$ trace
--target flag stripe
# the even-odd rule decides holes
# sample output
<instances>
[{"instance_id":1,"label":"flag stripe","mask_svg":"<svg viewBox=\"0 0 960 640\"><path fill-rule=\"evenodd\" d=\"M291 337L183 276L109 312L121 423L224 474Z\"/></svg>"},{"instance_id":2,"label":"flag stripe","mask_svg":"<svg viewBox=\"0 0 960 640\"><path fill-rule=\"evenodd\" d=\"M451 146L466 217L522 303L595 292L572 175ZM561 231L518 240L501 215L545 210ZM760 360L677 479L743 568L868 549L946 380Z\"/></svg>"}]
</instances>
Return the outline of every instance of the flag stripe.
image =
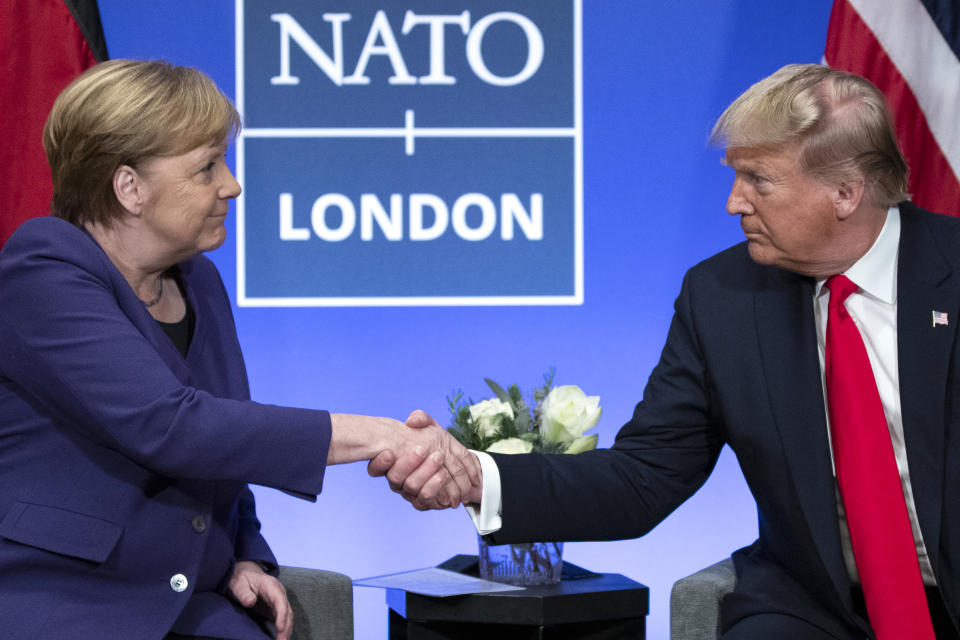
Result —
<instances>
[{"instance_id":1,"label":"flag stripe","mask_svg":"<svg viewBox=\"0 0 960 640\"><path fill-rule=\"evenodd\" d=\"M910 190L919 206L947 213L960 214L960 182L946 152L931 129L925 109L914 93L916 86L925 87L930 85L913 79L917 75L923 76L933 73L934 64L922 54L904 53L904 42L923 43L940 42L939 49L932 46L922 47L936 56L947 50L950 58L946 65L956 67L958 63L924 8L917 0L892 0L884 5L895 18L879 28L898 57L897 64L866 19L852 5L865 3L861 0L836 0L830 20L825 58L830 66L850 71L868 78L886 94L894 112L894 124L900 144L911 170ZM960 104L960 97L946 98L953 93L948 89L936 99L955 105ZM889 21L889 16L876 17L873 8L867 7L870 20ZM956 139L955 127L950 126L944 138L948 141ZM893 25L904 34L900 40L888 30ZM960 74L960 70L943 73L939 69L936 77L942 78L952 73ZM953 151L960 167L960 148ZM902 13L903 7L912 7L912 13ZM937 114L949 111L944 107L937 107ZM927 91L927 105L931 102L930 94L935 92ZM914 74L907 82L907 71ZM903 69L898 66L901 60L905 60ZM959 79L952 84L960 85Z\"/></svg>"},{"instance_id":2,"label":"flag stripe","mask_svg":"<svg viewBox=\"0 0 960 640\"><path fill-rule=\"evenodd\" d=\"M928 13L936 24L942 35L957 57L960 58L960 7L955 0L921 0Z\"/></svg>"},{"instance_id":3,"label":"flag stripe","mask_svg":"<svg viewBox=\"0 0 960 640\"><path fill-rule=\"evenodd\" d=\"M0 246L26 218L47 214L53 187L42 145L42 130L47 114L59 92L74 78L97 61L65 0L32 0L28 2L0 2L0 84L4 89L0 94L0 138L4 141L0 151ZM98 19L96 24L89 22L91 33L102 33ZM77 6L83 4L96 6L95 0L74 0Z\"/></svg>"},{"instance_id":4,"label":"flag stripe","mask_svg":"<svg viewBox=\"0 0 960 640\"><path fill-rule=\"evenodd\" d=\"M99 63L109 58L98 6L96 0L65 0L65 4L71 12L92 54Z\"/></svg>"},{"instance_id":5,"label":"flag stripe","mask_svg":"<svg viewBox=\"0 0 960 640\"><path fill-rule=\"evenodd\" d=\"M960 129L957 125L958 106L960 102L960 60L943 38L941 32L919 0L892 0L882 3L871 0L849 0L851 4L863 19L911 88L926 117L932 133L946 156L955 174L960 176Z\"/></svg>"}]
</instances>

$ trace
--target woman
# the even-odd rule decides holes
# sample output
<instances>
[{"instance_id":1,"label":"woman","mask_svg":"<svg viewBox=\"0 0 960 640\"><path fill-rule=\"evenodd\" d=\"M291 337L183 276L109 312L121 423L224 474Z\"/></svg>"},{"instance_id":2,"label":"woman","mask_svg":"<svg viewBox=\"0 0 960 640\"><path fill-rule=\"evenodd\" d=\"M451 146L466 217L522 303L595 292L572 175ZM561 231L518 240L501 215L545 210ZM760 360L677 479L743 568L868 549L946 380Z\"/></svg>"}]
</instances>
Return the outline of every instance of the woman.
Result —
<instances>
[{"instance_id":1,"label":"woman","mask_svg":"<svg viewBox=\"0 0 960 640\"><path fill-rule=\"evenodd\" d=\"M114 60L89 69L60 95L48 116L43 141L54 179L53 216L26 221L0 252L0 612L5 638L156 638L190 636L262 640L261 620L246 610L258 602L268 607L280 639L289 637L293 617L282 588L272 575L278 564L261 534L248 482L271 486L312 500L321 491L325 465L392 455L433 452L430 461L442 461L464 488L477 479L475 467L462 468L469 455L439 428L411 429L394 420L263 405L251 401L228 296L213 264L200 254L223 244L228 204L241 190L224 161L224 152L241 125L232 103L199 71L158 62ZM454 488L443 500L459 499Z\"/></svg>"}]
</instances>

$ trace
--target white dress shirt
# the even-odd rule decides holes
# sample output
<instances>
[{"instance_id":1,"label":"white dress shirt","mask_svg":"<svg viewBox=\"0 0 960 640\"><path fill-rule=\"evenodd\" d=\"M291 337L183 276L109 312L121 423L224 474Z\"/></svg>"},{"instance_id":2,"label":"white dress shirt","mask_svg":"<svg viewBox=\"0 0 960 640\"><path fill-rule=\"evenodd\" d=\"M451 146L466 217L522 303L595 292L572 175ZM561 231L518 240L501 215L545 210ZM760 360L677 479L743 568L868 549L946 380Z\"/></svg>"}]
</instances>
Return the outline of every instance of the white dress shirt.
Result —
<instances>
[{"instance_id":1,"label":"white dress shirt","mask_svg":"<svg viewBox=\"0 0 960 640\"><path fill-rule=\"evenodd\" d=\"M900 232L900 216L897 207L888 210L884 226L870 250L843 274L860 288L846 299L845 306L861 333L874 375L893 446L924 583L931 586L936 583L919 527L909 474L904 436L899 387L897 339L897 267ZM816 282L814 304L821 374L825 400L824 358L829 290L824 287L825 280ZM842 501L838 492L837 496L843 554L851 581L859 582ZM829 439L829 414L826 407Z\"/></svg>"},{"instance_id":2,"label":"white dress shirt","mask_svg":"<svg viewBox=\"0 0 960 640\"><path fill-rule=\"evenodd\" d=\"M480 535L484 535L498 531L502 526L502 503L501 484L498 467L490 455L479 451L473 451L478 457L481 467L483 484L481 502L479 510L468 504L466 509L471 517Z\"/></svg>"},{"instance_id":3,"label":"white dress shirt","mask_svg":"<svg viewBox=\"0 0 960 640\"><path fill-rule=\"evenodd\" d=\"M861 288L849 296L844 305L861 332L875 377L894 450L924 583L932 586L936 583L919 527L908 470L899 393L896 313L897 309L896 277L900 228L899 209L893 207L888 210L885 224L870 250L843 274ZM480 535L496 532L502 525L501 512L502 498L499 471L490 455L477 451L483 474L482 502L479 511L468 505L467 509ZM814 305L821 375L825 399L824 364L825 334L829 293L822 280L815 284ZM837 493L843 555L852 581L859 582L842 501ZM825 404L827 419L829 439L829 415Z\"/></svg>"}]
</instances>

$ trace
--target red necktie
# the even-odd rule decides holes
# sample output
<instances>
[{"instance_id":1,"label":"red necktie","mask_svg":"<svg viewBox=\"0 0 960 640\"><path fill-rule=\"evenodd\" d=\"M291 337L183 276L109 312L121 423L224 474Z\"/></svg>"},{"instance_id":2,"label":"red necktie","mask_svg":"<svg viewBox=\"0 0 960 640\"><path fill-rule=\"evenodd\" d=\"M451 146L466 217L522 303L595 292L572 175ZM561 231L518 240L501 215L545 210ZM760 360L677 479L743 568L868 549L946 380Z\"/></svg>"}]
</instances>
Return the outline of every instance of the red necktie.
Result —
<instances>
[{"instance_id":1,"label":"red necktie","mask_svg":"<svg viewBox=\"0 0 960 640\"><path fill-rule=\"evenodd\" d=\"M892 444L875 379L861 335L843 303L858 287L843 275L835 275L825 283L830 292L825 354L825 373L834 461L839 488L845 508L855 560L871 625L879 640L935 639L930 618L915 545Z\"/></svg>"}]
</instances>

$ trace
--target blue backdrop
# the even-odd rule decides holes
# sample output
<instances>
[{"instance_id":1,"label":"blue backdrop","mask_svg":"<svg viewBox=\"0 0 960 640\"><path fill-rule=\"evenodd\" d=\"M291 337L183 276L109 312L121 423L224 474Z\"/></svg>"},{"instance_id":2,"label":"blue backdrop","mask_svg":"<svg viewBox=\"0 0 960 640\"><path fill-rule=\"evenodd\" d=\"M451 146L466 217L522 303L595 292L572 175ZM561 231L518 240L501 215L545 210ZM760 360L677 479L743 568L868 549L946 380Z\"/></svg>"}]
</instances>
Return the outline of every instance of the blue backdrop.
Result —
<instances>
[{"instance_id":1,"label":"blue backdrop","mask_svg":"<svg viewBox=\"0 0 960 640\"><path fill-rule=\"evenodd\" d=\"M686 2L588 2L583 6L583 160L584 304L561 306L268 308L238 307L235 312L255 399L265 402L400 417L419 407L447 422L445 396L457 387L477 399L486 397L483 376L531 389L550 365L557 367L559 384L578 384L590 395L601 395L600 447L610 445L619 426L627 420L658 357L684 270L694 263L742 239L738 225L723 210L732 175L719 164L721 152L706 148L707 133L721 110L748 85L787 63L821 61L831 3L824 0L772 3L761 0L690 0ZM382 479L369 479L362 464L330 468L318 504L306 503L269 489L255 489L266 536L283 563L336 570L356 578L436 564L456 553L476 553L475 532L464 511L418 513L391 493ZM630 541L567 544L565 558L595 571L622 573L651 587L650 638L667 638L669 589L672 582L756 539L756 512L732 455L726 450L706 487L645 538ZM229 0L132 3L120 0L99 0L111 57L162 58L203 69L231 95L235 90L235 7ZM356 638L386 638L386 609L382 590L355 588ZM236 301L236 234L212 256ZM506 3L520 13L542 5L544 0ZM484 4L446 2L444 14Z\"/></svg>"}]
</instances>

